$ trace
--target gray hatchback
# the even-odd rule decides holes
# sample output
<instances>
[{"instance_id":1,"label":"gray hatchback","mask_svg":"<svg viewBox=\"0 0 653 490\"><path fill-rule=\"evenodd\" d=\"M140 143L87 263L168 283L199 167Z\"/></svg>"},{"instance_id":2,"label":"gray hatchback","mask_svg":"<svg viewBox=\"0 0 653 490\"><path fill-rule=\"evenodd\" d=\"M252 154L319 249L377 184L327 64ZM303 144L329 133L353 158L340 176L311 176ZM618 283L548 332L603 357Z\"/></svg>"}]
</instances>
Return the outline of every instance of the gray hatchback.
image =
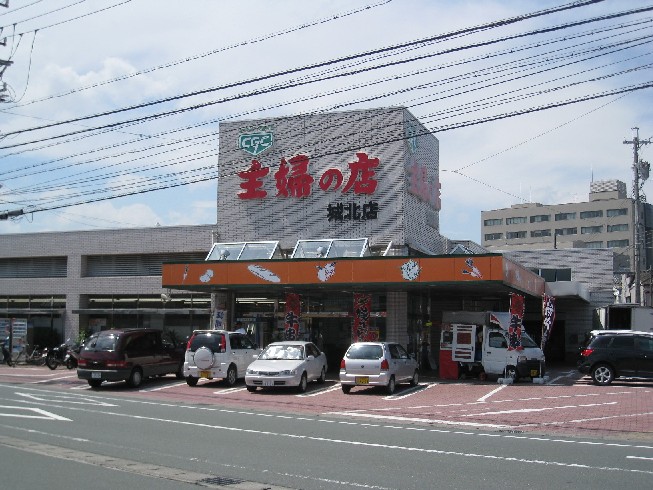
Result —
<instances>
[{"instance_id":1,"label":"gray hatchback","mask_svg":"<svg viewBox=\"0 0 653 490\"><path fill-rule=\"evenodd\" d=\"M408 354L400 344L388 342L358 342L350 345L341 362L339 376L343 393L348 394L354 386L383 386L389 394L393 394L397 383L409 382L413 387L419 383L418 365L416 359Z\"/></svg>"}]
</instances>

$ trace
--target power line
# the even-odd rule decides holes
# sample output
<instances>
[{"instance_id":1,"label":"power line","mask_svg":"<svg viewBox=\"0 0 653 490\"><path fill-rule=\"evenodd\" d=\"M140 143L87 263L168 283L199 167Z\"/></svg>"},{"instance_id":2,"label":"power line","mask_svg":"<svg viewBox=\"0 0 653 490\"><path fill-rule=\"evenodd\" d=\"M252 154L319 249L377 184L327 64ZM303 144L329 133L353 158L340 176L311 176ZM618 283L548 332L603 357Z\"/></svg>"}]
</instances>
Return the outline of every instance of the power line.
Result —
<instances>
[{"instance_id":1,"label":"power line","mask_svg":"<svg viewBox=\"0 0 653 490\"><path fill-rule=\"evenodd\" d=\"M135 121L129 121L129 123L133 123ZM147 190L146 190L143 192L151 192ZM143 191L142 188L141 191ZM188 184L183 184L186 185ZM156 189L151 189L154 190ZM142 192L137 192L140 193Z\"/></svg>"},{"instance_id":2,"label":"power line","mask_svg":"<svg viewBox=\"0 0 653 490\"><path fill-rule=\"evenodd\" d=\"M408 47L421 45L454 37L463 34L470 34L478 31L502 27L529 19L577 8L596 3L604 0L579 0L572 3L519 16L513 17L447 33L376 49L339 58L325 61L255 77L245 80L221 85L131 106L49 124L6 133L6 136L15 135L106 116L134 110L191 97L242 86L283 76L291 75L301 72L353 60L367 57L377 54L394 51ZM653 10L653 6L599 17L593 19L535 31L518 36L538 34L591 22ZM513 39L517 37L510 36L500 40ZM491 44L479 43L476 47ZM164 114L172 114L178 111L172 111ZM293 83L289 86L298 86ZM193 107L205 107L199 105Z\"/></svg>"},{"instance_id":3,"label":"power line","mask_svg":"<svg viewBox=\"0 0 653 490\"><path fill-rule=\"evenodd\" d=\"M361 7L357 9L331 15L327 17L311 21L252 39L238 42L230 45L212 50L202 53L193 55L144 69L125 75L98 82L57 94L32 100L20 105L16 105L12 107L23 107L35 103L62 97L86 90L129 79L163 69L174 67L188 62L197 60L233 49L269 40L281 36L300 31L305 29L337 20L361 13L380 6L386 5L393 0L383 0L383 1Z\"/></svg>"}]
</instances>

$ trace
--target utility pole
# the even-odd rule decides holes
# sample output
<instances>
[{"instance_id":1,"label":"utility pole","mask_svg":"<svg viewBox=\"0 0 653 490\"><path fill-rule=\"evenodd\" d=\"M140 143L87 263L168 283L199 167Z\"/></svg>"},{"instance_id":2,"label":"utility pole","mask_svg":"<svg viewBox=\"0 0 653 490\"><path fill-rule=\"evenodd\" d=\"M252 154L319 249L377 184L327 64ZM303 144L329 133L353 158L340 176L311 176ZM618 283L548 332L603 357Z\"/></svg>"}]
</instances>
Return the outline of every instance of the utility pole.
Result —
<instances>
[{"instance_id":1,"label":"utility pole","mask_svg":"<svg viewBox=\"0 0 653 490\"><path fill-rule=\"evenodd\" d=\"M640 162L639 157L639 151L640 147L650 143L650 139L646 140L639 140L639 127L634 127L635 134L632 141L625 140L622 142L633 146L633 169L634 179L633 188L634 210L634 273L635 303L639 305L641 302L640 278L641 274L641 247L640 198L640 177L642 182L648 178L648 171L649 167L647 162Z\"/></svg>"},{"instance_id":2,"label":"utility pole","mask_svg":"<svg viewBox=\"0 0 653 490\"><path fill-rule=\"evenodd\" d=\"M9 60L0 60L0 102L6 102L7 83L2 82L2 77L7 67L14 63ZM0 7L4 7L8 8L9 4L9 0L6 0L3 2L0 1ZM0 40L0 45L6 46L6 37L1 39Z\"/></svg>"}]
</instances>

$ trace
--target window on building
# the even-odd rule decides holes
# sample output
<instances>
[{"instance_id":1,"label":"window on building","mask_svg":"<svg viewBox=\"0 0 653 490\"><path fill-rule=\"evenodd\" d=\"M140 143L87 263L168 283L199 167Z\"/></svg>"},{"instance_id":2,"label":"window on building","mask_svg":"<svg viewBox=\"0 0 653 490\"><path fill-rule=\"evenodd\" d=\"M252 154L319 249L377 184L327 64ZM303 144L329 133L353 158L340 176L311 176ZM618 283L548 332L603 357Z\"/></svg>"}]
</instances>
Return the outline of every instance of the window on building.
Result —
<instances>
[{"instance_id":1,"label":"window on building","mask_svg":"<svg viewBox=\"0 0 653 490\"><path fill-rule=\"evenodd\" d=\"M611 240L607 241L607 247L609 248L613 248L628 247L629 245L629 241L628 239L625 239L621 240Z\"/></svg>"},{"instance_id":2,"label":"window on building","mask_svg":"<svg viewBox=\"0 0 653 490\"><path fill-rule=\"evenodd\" d=\"M526 217L509 217L511 218L506 218L506 223L507 225L516 224L522 224L527 222Z\"/></svg>"},{"instance_id":3,"label":"window on building","mask_svg":"<svg viewBox=\"0 0 653 490\"><path fill-rule=\"evenodd\" d=\"M601 210L594 210L592 211L584 211L580 213L580 219L585 219L598 218L603 217L603 211Z\"/></svg>"},{"instance_id":4,"label":"window on building","mask_svg":"<svg viewBox=\"0 0 653 490\"><path fill-rule=\"evenodd\" d=\"M566 228L556 229L555 232L556 235L575 235L577 234L577 230L576 226L571 228Z\"/></svg>"},{"instance_id":5,"label":"window on building","mask_svg":"<svg viewBox=\"0 0 653 490\"><path fill-rule=\"evenodd\" d=\"M593 234L600 233L603 231L603 227L604 226L601 225L597 226L585 227L581 227L581 234Z\"/></svg>"},{"instance_id":6,"label":"window on building","mask_svg":"<svg viewBox=\"0 0 653 490\"><path fill-rule=\"evenodd\" d=\"M628 224L617 224L613 225L607 225L607 232L611 232L628 231Z\"/></svg>"},{"instance_id":7,"label":"window on building","mask_svg":"<svg viewBox=\"0 0 653 490\"><path fill-rule=\"evenodd\" d=\"M490 234L485 234L485 239L486 241L499 240L503 238L503 234L501 233L494 233Z\"/></svg>"},{"instance_id":8,"label":"window on building","mask_svg":"<svg viewBox=\"0 0 653 490\"><path fill-rule=\"evenodd\" d=\"M627 208L620 208L618 209L608 209L606 213L607 217L610 217L625 216L629 213Z\"/></svg>"},{"instance_id":9,"label":"window on building","mask_svg":"<svg viewBox=\"0 0 653 490\"><path fill-rule=\"evenodd\" d=\"M496 226L501 225L503 221L502 218L499 218L495 219L488 219L484 220L484 226Z\"/></svg>"},{"instance_id":10,"label":"window on building","mask_svg":"<svg viewBox=\"0 0 653 490\"><path fill-rule=\"evenodd\" d=\"M550 221L550 215L535 215L530 217L530 222L533 223L542 222L546 222Z\"/></svg>"},{"instance_id":11,"label":"window on building","mask_svg":"<svg viewBox=\"0 0 653 490\"><path fill-rule=\"evenodd\" d=\"M518 231L514 232L508 232L506 233L506 237L507 239L511 239L526 238L526 231Z\"/></svg>"},{"instance_id":12,"label":"window on building","mask_svg":"<svg viewBox=\"0 0 653 490\"><path fill-rule=\"evenodd\" d=\"M563 268L559 269L532 269L535 273L544 278L546 282L567 281L571 281L571 268Z\"/></svg>"},{"instance_id":13,"label":"window on building","mask_svg":"<svg viewBox=\"0 0 653 490\"><path fill-rule=\"evenodd\" d=\"M568 213L559 213L555 214L555 221L572 220L576 219L576 212L570 212Z\"/></svg>"},{"instance_id":14,"label":"window on building","mask_svg":"<svg viewBox=\"0 0 653 490\"><path fill-rule=\"evenodd\" d=\"M585 242L582 244L583 248L587 248L594 249L603 248L603 242L601 241L591 241L589 242Z\"/></svg>"},{"instance_id":15,"label":"window on building","mask_svg":"<svg viewBox=\"0 0 653 490\"><path fill-rule=\"evenodd\" d=\"M535 230L530 232L530 236L533 237L547 237L551 236L551 230L549 229L544 229L542 230Z\"/></svg>"}]
</instances>

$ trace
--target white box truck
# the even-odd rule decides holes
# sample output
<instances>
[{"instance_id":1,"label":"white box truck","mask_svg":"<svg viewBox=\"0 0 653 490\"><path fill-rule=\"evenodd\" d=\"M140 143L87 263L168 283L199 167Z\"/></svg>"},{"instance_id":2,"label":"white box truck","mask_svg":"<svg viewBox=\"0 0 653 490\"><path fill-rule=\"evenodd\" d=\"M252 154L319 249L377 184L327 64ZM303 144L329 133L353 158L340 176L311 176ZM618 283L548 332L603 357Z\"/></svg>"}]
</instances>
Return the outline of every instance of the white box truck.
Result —
<instances>
[{"instance_id":1,"label":"white box truck","mask_svg":"<svg viewBox=\"0 0 653 490\"><path fill-rule=\"evenodd\" d=\"M596 309L596 319L599 323L595 325L596 329L607 329L611 330L620 329L653 332L653 308L649 306L643 306L635 304L625 303L621 304L614 304L601 307Z\"/></svg>"}]
</instances>

